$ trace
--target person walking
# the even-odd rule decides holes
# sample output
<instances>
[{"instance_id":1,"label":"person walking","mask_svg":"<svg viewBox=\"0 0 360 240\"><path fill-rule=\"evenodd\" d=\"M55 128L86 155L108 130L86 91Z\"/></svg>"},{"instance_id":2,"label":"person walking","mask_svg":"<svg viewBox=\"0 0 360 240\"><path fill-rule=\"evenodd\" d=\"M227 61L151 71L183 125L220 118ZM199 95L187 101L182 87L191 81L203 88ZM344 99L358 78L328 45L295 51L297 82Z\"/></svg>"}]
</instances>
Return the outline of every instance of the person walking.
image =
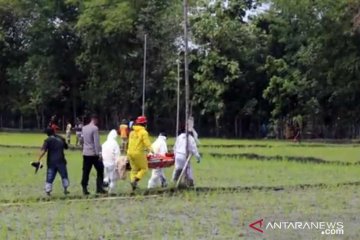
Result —
<instances>
[{"instance_id":1,"label":"person walking","mask_svg":"<svg viewBox=\"0 0 360 240\"><path fill-rule=\"evenodd\" d=\"M119 127L119 129L121 140L121 152L125 154L126 154L128 141L129 134L129 130L128 121L125 119L123 119Z\"/></svg>"},{"instance_id":2,"label":"person walking","mask_svg":"<svg viewBox=\"0 0 360 240\"><path fill-rule=\"evenodd\" d=\"M132 131L132 129L135 123L136 119L135 119L131 117L130 116L130 120L128 125L129 129L129 131Z\"/></svg>"},{"instance_id":3,"label":"person walking","mask_svg":"<svg viewBox=\"0 0 360 240\"><path fill-rule=\"evenodd\" d=\"M175 145L174 146L175 162L175 166L173 174L173 181L177 182L179 178L182 171L185 166L187 158L186 153L186 140L186 136L185 129L181 129L181 133L176 139ZM201 157L198 151L195 138L193 137L192 132L189 132L188 141L188 153L191 154L196 157L198 163L200 163ZM185 168L185 182L186 180L188 186L194 186L194 181L192 172L192 168L189 161L187 168L186 170Z\"/></svg>"},{"instance_id":4,"label":"person walking","mask_svg":"<svg viewBox=\"0 0 360 240\"><path fill-rule=\"evenodd\" d=\"M69 194L68 190L69 184L68 173L66 165L67 164L64 153L64 149L68 149L68 145L66 143L65 139L60 136L55 134L54 128L47 128L45 131L48 137L44 142L43 146L42 146L40 155L38 159L38 166L42 166L41 160L47 152L47 171L46 176L45 191L48 196L50 196L53 188L53 183L57 173L59 173L61 177L64 190L64 195Z\"/></svg>"},{"instance_id":5,"label":"person walking","mask_svg":"<svg viewBox=\"0 0 360 240\"><path fill-rule=\"evenodd\" d=\"M84 140L83 147L83 161L82 178L81 183L84 195L89 195L88 186L89 176L93 165L97 171L96 188L96 193L102 194L107 192L103 189L104 167L101 157L101 148L99 136L99 131L97 126L98 122L98 117L92 114L90 123L82 128L83 142Z\"/></svg>"},{"instance_id":6,"label":"person walking","mask_svg":"<svg viewBox=\"0 0 360 240\"><path fill-rule=\"evenodd\" d=\"M70 145L71 139L71 132L72 126L69 120L67 121L66 132L66 140L68 145Z\"/></svg>"},{"instance_id":7,"label":"person walking","mask_svg":"<svg viewBox=\"0 0 360 240\"><path fill-rule=\"evenodd\" d=\"M166 179L163 168L152 169L152 173L151 177L148 182L148 189L153 188L161 186L162 187L166 187L167 185ZM166 140L168 136L164 133L160 133L158 137L152 145L152 150L154 154L165 155L168 151Z\"/></svg>"},{"instance_id":8,"label":"person walking","mask_svg":"<svg viewBox=\"0 0 360 240\"><path fill-rule=\"evenodd\" d=\"M137 187L139 182L148 170L148 166L147 159L145 151L151 152L152 151L148 133L146 129L147 122L147 118L144 116L139 116L136 120L132 130L129 137L129 144L127 154L131 168L130 176L132 189L135 190Z\"/></svg>"},{"instance_id":9,"label":"person walking","mask_svg":"<svg viewBox=\"0 0 360 240\"><path fill-rule=\"evenodd\" d=\"M112 192L115 186L115 182L117 178L117 173L116 169L117 165L117 161L119 161L120 155L120 149L119 145L117 141L118 132L115 129L111 130L107 137L107 140L103 143L102 148L102 158L104 166L104 185L109 187L108 188L108 193Z\"/></svg>"},{"instance_id":10,"label":"person walking","mask_svg":"<svg viewBox=\"0 0 360 240\"><path fill-rule=\"evenodd\" d=\"M60 128L57 123L57 116L55 115L53 115L50 120L49 125L48 123L48 128L50 128L54 130L54 134L56 134L58 130L59 132Z\"/></svg>"},{"instance_id":11,"label":"person walking","mask_svg":"<svg viewBox=\"0 0 360 240\"><path fill-rule=\"evenodd\" d=\"M79 146L83 146L83 139L82 132L83 124L79 118L77 118L75 128L74 128L76 135L76 144L74 145Z\"/></svg>"}]
</instances>

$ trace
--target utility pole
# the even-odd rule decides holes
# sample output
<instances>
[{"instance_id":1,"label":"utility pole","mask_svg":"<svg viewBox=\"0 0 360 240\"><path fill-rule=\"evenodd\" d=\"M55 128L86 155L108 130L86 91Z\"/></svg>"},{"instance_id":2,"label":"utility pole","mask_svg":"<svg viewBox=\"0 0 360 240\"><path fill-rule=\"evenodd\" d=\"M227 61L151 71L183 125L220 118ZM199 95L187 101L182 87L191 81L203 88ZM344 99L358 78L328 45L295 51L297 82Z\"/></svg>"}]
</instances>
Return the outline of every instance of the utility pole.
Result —
<instances>
[{"instance_id":1,"label":"utility pole","mask_svg":"<svg viewBox=\"0 0 360 240\"><path fill-rule=\"evenodd\" d=\"M184 46L185 44L184 53L184 68L185 90L185 121L186 143L186 162L176 183L176 187L179 187L181 182L182 178L187 170L190 162L191 156L191 154L189 154L189 129L188 122L190 113L189 110L190 110L189 105L190 94L189 81L188 59L188 0L183 0L184 20Z\"/></svg>"},{"instance_id":2,"label":"utility pole","mask_svg":"<svg viewBox=\"0 0 360 240\"><path fill-rule=\"evenodd\" d=\"M179 132L179 128L180 114L180 63L181 63L179 59L176 60L177 66L177 107L176 124L176 131L175 136L177 136Z\"/></svg>"},{"instance_id":3,"label":"utility pole","mask_svg":"<svg viewBox=\"0 0 360 240\"><path fill-rule=\"evenodd\" d=\"M188 126L189 112L189 101L190 95L189 91L190 91L189 85L189 81L188 56L188 0L183 0L184 10L184 43L185 47L184 52L184 69L185 89L185 121L186 141L186 156L188 156L188 140L189 130Z\"/></svg>"},{"instance_id":4,"label":"utility pole","mask_svg":"<svg viewBox=\"0 0 360 240\"><path fill-rule=\"evenodd\" d=\"M147 34L145 34L144 37L144 51L143 68L143 83L142 100L142 115L145 116L145 99L146 75L146 70L147 52Z\"/></svg>"}]
</instances>

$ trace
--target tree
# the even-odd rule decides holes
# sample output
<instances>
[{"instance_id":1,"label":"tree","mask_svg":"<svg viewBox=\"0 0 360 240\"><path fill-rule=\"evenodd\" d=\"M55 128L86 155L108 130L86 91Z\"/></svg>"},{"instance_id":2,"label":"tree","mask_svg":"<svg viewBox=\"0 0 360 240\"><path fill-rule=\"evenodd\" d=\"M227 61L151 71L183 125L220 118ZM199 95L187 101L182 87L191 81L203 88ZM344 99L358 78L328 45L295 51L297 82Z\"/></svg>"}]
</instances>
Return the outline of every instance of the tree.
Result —
<instances>
[{"instance_id":1,"label":"tree","mask_svg":"<svg viewBox=\"0 0 360 240\"><path fill-rule=\"evenodd\" d=\"M223 123L227 129L234 123L234 130L235 135L242 135L242 130L243 126L238 126L238 122L250 116L259 121L257 111L261 112L262 102L263 79L262 76L264 71L260 69L261 64L264 60L264 40L261 33L250 23L244 21L245 15L247 10L252 9L255 5L255 1L246 1L242 2L230 1L228 5L224 5L222 0L213 2L205 1L198 14L196 14L193 20L193 34L195 42L198 46L194 60L196 68L194 70L194 102L200 110L200 113L205 116L212 116L214 119L216 134L218 137ZM248 123L250 125L255 123L250 119Z\"/></svg>"},{"instance_id":2,"label":"tree","mask_svg":"<svg viewBox=\"0 0 360 240\"><path fill-rule=\"evenodd\" d=\"M359 46L356 34L351 33L352 25L350 20L356 15L352 9L354 1L350 0L346 1L291 1L273 0L272 11L264 15L263 21L267 22L266 29L271 37L271 45L272 53L275 58L268 58L268 72L271 82L264 95L274 105L273 118L281 117L291 119L293 115L302 114L311 125L325 125L329 129L334 129L334 131L319 132L314 134L333 136L339 135L336 126L354 124L357 120L357 108L352 108L351 103L358 101L356 92L358 88L357 80L359 75L358 67L359 61ZM317 131L315 128L310 131Z\"/></svg>"}]
</instances>

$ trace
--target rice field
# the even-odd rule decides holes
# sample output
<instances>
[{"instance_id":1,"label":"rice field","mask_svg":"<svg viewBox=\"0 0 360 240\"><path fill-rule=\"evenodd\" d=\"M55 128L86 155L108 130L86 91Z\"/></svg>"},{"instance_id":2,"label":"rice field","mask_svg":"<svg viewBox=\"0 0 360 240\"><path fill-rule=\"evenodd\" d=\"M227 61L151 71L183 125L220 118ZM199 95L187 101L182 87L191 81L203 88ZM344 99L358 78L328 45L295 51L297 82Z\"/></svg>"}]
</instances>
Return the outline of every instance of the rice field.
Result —
<instances>
[{"instance_id":1,"label":"rice field","mask_svg":"<svg viewBox=\"0 0 360 240\"><path fill-rule=\"evenodd\" d=\"M80 184L82 160L80 149L73 149L66 152L71 187L69 196L63 196L59 175L55 182L53 196L47 199L43 191L45 176L45 169L40 170L36 176L28 163L37 158L39 148L46 137L42 134L0 133L0 162L1 166L0 183L0 239L200 239L360 239L359 217L360 195L360 148L356 143L342 144L333 144L305 142L301 144L283 141L267 140L247 140L201 139L200 151L203 156L201 164L193 163L196 189L176 190L171 186L166 189L145 190L150 172L141 182L139 191L132 193L128 181L117 181L116 195L107 197L93 195L83 198ZM250 229L249 224L262 218L265 223L276 221L294 222L339 221L344 224L344 234L323 235L318 229L305 230L293 229L266 229L262 225L263 233ZM90 180L89 191L95 193L95 171L93 170ZM170 180L172 169L166 169L166 177ZM169 139L169 144L173 144L173 139Z\"/></svg>"}]
</instances>

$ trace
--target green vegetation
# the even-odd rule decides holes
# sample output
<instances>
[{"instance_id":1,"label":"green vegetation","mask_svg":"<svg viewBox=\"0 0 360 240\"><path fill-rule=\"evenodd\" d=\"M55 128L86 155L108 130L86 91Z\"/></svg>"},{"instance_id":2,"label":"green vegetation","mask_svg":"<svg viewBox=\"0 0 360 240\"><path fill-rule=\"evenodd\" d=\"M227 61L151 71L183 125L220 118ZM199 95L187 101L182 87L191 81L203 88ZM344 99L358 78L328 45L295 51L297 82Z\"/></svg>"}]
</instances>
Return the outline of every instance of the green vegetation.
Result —
<instances>
[{"instance_id":1,"label":"green vegetation","mask_svg":"<svg viewBox=\"0 0 360 240\"><path fill-rule=\"evenodd\" d=\"M190 193L169 197L125 199L73 202L61 202L42 204L31 204L1 208L1 217L0 222L2 227L1 238L20 239L118 239L129 238L138 240L145 239L265 239L283 240L310 239L358 239L360 235L357 219L360 192L358 186L340 187L335 187L307 189L306 190L271 192L252 191L248 192L216 193L200 194ZM337 220L345 222L345 234L339 237L335 236L324 237L317 231L269 231L264 234L257 233L249 228L248 224L261 218L266 220L305 221L316 220L332 221Z\"/></svg>"},{"instance_id":2,"label":"green vegetation","mask_svg":"<svg viewBox=\"0 0 360 240\"><path fill-rule=\"evenodd\" d=\"M198 0L190 1L191 51L190 73L192 109L201 135L248 137L260 136L260 125L269 123L269 133L280 138L293 136L293 127L302 129L305 136L334 138L343 137L352 138L358 136L359 106L360 46L359 41L360 5L358 0L320 0L316 1L304 0L248 0L244 1ZM60 0L56 1L0 0L0 124L5 127L43 128L53 113L72 120L90 111L97 111L102 119L102 126L108 128L127 115L138 116L141 103L141 69L143 58L143 36L148 33L147 112L150 120L150 130L173 129L175 124L176 60L182 58L182 2L172 0ZM249 17L248 13L266 2L267 9Z\"/></svg>"},{"instance_id":3,"label":"green vegetation","mask_svg":"<svg viewBox=\"0 0 360 240\"><path fill-rule=\"evenodd\" d=\"M254 153L265 156L315 157L330 161L359 162L360 151L356 145L345 145L306 143L302 144L274 141L228 140L202 139L203 161L199 164L193 163L197 186L195 190L172 191L171 188L164 190L145 191L147 179L143 179L140 185L141 189L135 195L131 195L130 186L127 181L119 181L116 188L117 196L96 198L93 194L88 198L82 197L80 184L81 172L81 152L77 150L68 151L66 155L68 162L71 195L63 197L60 180L56 178L52 199L47 199L43 192L45 173L43 168L36 176L28 163L36 158L38 150L34 148L0 147L0 163L3 170L0 176L0 239L117 239L121 238L138 239L260 239L323 239L319 231L269 231L262 235L250 229L248 224L263 217L267 221L343 221L345 226L345 234L335 239L358 239L360 235L357 218L360 201L358 186L360 165L344 165L291 162L285 158L281 161L259 161L249 158L210 157L210 153L233 154ZM8 144L40 146L44 136L39 134L2 134L0 136L0 145ZM91 177L89 189L94 193L95 185L95 170ZM166 175L170 180L172 168L166 169ZM226 147L226 145L238 145L242 147Z\"/></svg>"}]
</instances>

